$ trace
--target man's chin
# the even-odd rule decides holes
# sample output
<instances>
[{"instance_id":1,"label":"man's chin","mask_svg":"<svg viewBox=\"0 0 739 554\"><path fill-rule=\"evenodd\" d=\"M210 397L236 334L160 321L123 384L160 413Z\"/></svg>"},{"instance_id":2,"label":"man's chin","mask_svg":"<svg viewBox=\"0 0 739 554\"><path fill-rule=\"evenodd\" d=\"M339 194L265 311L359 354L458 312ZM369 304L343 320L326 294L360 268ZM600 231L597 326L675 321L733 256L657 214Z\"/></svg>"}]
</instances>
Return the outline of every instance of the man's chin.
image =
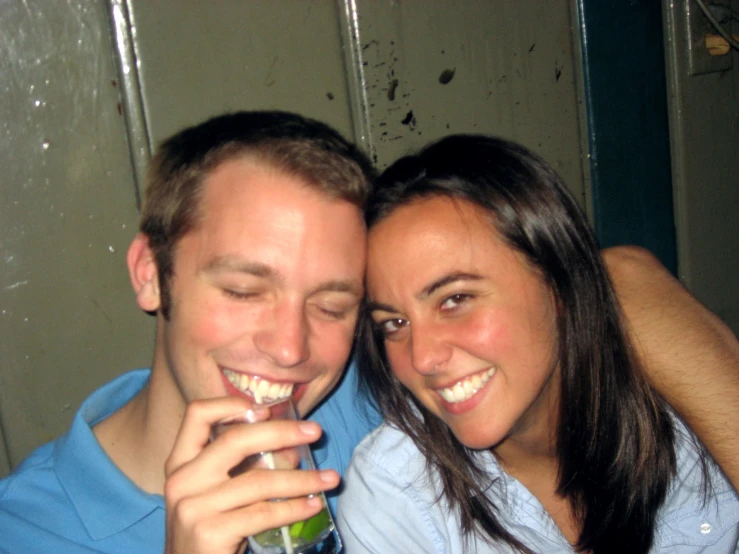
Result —
<instances>
[{"instance_id":1,"label":"man's chin","mask_svg":"<svg viewBox=\"0 0 739 554\"><path fill-rule=\"evenodd\" d=\"M318 408L319 405L328 397L338 384L339 379L327 384L321 384L314 381L310 383L304 384L297 387L293 394L293 399L298 412L301 418L305 418Z\"/></svg>"}]
</instances>

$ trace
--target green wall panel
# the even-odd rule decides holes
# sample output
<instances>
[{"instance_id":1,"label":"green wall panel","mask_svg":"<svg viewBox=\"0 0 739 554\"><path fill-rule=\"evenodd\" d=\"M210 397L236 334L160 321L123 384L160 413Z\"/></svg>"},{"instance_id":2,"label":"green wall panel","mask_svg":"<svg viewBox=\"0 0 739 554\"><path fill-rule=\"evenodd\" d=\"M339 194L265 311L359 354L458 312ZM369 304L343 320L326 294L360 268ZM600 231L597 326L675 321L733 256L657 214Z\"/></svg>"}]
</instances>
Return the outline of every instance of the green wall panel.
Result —
<instances>
[{"instance_id":1,"label":"green wall panel","mask_svg":"<svg viewBox=\"0 0 739 554\"><path fill-rule=\"evenodd\" d=\"M677 264L673 210L664 54L660 3L652 0L642 0L627 2L603 2L599 0L579 0L585 98L586 102L593 202L593 219L596 232L602 245L635 244L647 247L675 274Z\"/></svg>"}]
</instances>

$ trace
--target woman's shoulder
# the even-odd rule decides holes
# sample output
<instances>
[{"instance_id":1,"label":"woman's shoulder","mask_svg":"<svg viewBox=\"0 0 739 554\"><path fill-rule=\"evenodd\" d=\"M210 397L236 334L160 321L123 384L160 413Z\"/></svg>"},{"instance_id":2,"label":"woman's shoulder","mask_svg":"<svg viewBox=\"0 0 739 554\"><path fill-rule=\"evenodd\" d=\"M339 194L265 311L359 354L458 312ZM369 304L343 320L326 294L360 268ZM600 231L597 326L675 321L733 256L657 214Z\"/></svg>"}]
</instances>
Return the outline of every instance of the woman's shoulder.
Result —
<instances>
[{"instance_id":1,"label":"woman's shoulder","mask_svg":"<svg viewBox=\"0 0 739 554\"><path fill-rule=\"evenodd\" d=\"M696 438L680 420L675 418L675 446L677 462L677 470L660 513L655 541L662 547L670 547L694 545L704 547L728 544L733 552L739 538L739 496L730 483L710 457ZM726 551L719 548L717 552Z\"/></svg>"},{"instance_id":2,"label":"woman's shoulder","mask_svg":"<svg viewBox=\"0 0 739 554\"><path fill-rule=\"evenodd\" d=\"M396 481L400 479L407 483L417 478L419 474L426 474L426 460L411 438L396 427L385 421L377 428L366 436L355 449L351 463L354 468L364 471L372 469L392 474Z\"/></svg>"}]
</instances>

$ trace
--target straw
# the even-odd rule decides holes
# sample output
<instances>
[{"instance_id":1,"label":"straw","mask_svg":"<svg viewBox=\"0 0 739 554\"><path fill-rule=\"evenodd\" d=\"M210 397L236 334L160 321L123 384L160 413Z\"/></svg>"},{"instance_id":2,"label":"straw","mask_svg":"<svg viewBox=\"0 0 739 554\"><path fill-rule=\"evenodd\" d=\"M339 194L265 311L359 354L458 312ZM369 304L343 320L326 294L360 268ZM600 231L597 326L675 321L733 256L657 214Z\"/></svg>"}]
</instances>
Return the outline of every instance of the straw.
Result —
<instances>
[{"instance_id":1,"label":"straw","mask_svg":"<svg viewBox=\"0 0 739 554\"><path fill-rule=\"evenodd\" d=\"M281 532L282 536L286 554L294 554L294 550L293 548L292 541L289 530L289 526L281 526ZM273 456L271 452L264 452L264 458L266 463L268 467L272 470L276 469Z\"/></svg>"}]
</instances>

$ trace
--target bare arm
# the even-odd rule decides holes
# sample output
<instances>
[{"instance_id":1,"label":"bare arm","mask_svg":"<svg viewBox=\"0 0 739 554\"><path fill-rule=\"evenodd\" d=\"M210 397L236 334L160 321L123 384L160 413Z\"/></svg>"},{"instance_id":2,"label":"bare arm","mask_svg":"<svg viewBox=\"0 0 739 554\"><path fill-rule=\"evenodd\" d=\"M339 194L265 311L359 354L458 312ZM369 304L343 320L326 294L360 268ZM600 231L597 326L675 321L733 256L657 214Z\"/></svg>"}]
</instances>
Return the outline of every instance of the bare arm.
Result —
<instances>
[{"instance_id":1,"label":"bare arm","mask_svg":"<svg viewBox=\"0 0 739 554\"><path fill-rule=\"evenodd\" d=\"M640 355L653 385L692 428L730 479L735 489L739 489L739 342L731 330L715 315L698 302L666 269L650 252L636 247L617 247L604 250L603 255L624 311L633 341Z\"/></svg>"}]
</instances>

